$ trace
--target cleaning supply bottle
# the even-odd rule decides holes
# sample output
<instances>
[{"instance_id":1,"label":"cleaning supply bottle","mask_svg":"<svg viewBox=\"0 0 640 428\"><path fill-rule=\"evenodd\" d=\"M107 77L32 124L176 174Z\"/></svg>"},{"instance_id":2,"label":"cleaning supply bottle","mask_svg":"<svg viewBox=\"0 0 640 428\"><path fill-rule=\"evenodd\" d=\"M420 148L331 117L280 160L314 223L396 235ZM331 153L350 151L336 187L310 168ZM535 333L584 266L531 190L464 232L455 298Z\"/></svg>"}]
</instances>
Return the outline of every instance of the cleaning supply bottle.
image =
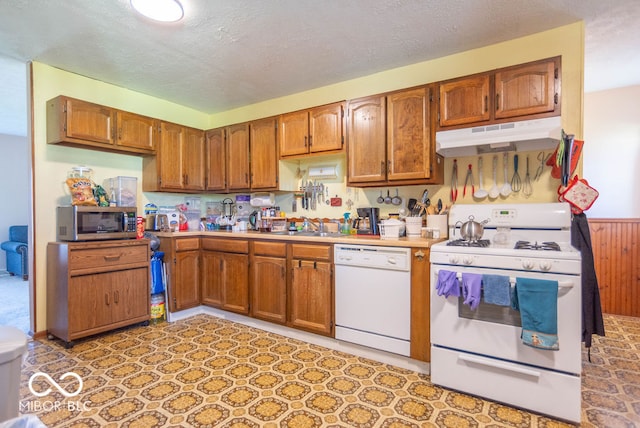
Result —
<instances>
[{"instance_id":1,"label":"cleaning supply bottle","mask_svg":"<svg viewBox=\"0 0 640 428\"><path fill-rule=\"evenodd\" d=\"M350 229L351 229L349 218L350 220L350 213L346 211L343 215L343 219L344 221L341 229L341 233L344 234L349 234L351 233Z\"/></svg>"}]
</instances>

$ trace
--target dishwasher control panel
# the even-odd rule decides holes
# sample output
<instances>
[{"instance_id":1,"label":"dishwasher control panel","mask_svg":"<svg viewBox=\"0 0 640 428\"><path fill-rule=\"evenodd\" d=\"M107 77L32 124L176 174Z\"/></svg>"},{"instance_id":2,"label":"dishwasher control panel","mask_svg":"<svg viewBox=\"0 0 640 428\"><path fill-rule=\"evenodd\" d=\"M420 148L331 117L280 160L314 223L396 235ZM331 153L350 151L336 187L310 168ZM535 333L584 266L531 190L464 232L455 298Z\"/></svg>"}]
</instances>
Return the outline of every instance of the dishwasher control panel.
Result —
<instances>
[{"instance_id":1,"label":"dishwasher control panel","mask_svg":"<svg viewBox=\"0 0 640 428\"><path fill-rule=\"evenodd\" d=\"M388 247L369 246L361 245L337 244L334 247L334 264L339 265L356 266L392 270L410 271L410 248Z\"/></svg>"}]
</instances>

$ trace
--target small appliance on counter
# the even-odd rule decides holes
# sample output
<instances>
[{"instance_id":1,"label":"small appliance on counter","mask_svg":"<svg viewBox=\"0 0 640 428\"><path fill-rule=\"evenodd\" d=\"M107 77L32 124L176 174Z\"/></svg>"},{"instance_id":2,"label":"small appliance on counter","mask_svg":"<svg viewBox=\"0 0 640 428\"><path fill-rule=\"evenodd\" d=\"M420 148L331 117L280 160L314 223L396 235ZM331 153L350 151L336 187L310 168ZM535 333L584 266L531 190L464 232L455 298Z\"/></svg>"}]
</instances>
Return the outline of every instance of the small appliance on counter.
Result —
<instances>
[{"instance_id":1,"label":"small appliance on counter","mask_svg":"<svg viewBox=\"0 0 640 428\"><path fill-rule=\"evenodd\" d=\"M379 224L379 208L375 207L368 207L364 208L357 208L358 217L353 220L352 228L356 230L358 235L379 235L378 222Z\"/></svg>"}]
</instances>

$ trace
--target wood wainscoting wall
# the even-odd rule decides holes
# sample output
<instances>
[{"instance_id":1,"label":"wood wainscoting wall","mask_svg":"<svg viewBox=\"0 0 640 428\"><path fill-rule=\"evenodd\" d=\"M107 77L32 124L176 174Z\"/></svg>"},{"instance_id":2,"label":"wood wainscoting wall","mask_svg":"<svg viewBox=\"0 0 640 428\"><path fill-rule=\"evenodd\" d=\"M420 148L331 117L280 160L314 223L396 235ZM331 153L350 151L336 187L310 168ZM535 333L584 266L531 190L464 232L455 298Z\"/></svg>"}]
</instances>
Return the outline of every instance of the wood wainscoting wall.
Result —
<instances>
[{"instance_id":1,"label":"wood wainscoting wall","mask_svg":"<svg viewBox=\"0 0 640 428\"><path fill-rule=\"evenodd\" d=\"M640 317L640 219L589 219L589 226L591 235L596 275L598 279L602 309L603 313Z\"/></svg>"}]
</instances>

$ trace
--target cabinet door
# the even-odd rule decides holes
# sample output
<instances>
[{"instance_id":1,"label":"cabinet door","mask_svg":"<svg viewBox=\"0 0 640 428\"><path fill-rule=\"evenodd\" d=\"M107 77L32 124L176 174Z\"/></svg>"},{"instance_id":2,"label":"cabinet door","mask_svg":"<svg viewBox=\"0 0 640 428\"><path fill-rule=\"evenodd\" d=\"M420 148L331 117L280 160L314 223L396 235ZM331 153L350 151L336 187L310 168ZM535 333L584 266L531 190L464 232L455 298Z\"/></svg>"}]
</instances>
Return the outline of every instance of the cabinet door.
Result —
<instances>
[{"instance_id":1,"label":"cabinet door","mask_svg":"<svg viewBox=\"0 0 640 428\"><path fill-rule=\"evenodd\" d=\"M66 99L65 103L66 113L66 121L65 125L66 135L69 138L99 143L107 145L114 145L114 138L112 126L114 126L115 114L114 110L100 105L73 99Z\"/></svg>"},{"instance_id":2,"label":"cabinet door","mask_svg":"<svg viewBox=\"0 0 640 428\"><path fill-rule=\"evenodd\" d=\"M182 158L183 136L183 127L172 123L161 122L161 135L160 146L157 153L157 157L158 169L160 177L160 189L172 190L182 189L183 185L183 175L184 177Z\"/></svg>"},{"instance_id":3,"label":"cabinet door","mask_svg":"<svg viewBox=\"0 0 640 428\"><path fill-rule=\"evenodd\" d=\"M250 122L250 144L251 166L251 189L260 190L277 190L278 186L278 167L277 144L277 121L274 117L267 119Z\"/></svg>"},{"instance_id":4,"label":"cabinet door","mask_svg":"<svg viewBox=\"0 0 640 428\"><path fill-rule=\"evenodd\" d=\"M282 114L279 121L280 139L280 156L283 157L308 153L309 149L309 114L307 110Z\"/></svg>"},{"instance_id":5,"label":"cabinet door","mask_svg":"<svg viewBox=\"0 0 640 428\"><path fill-rule=\"evenodd\" d=\"M121 147L138 149L140 151L147 151L151 153L155 151L158 136L159 120L123 111L116 111L117 134L116 145Z\"/></svg>"},{"instance_id":6,"label":"cabinet door","mask_svg":"<svg viewBox=\"0 0 640 428\"><path fill-rule=\"evenodd\" d=\"M313 153L328 151L334 151L341 150L343 146L343 127L344 107L341 103L318 107L313 109L309 112L309 151Z\"/></svg>"},{"instance_id":7,"label":"cabinet door","mask_svg":"<svg viewBox=\"0 0 640 428\"><path fill-rule=\"evenodd\" d=\"M222 276L223 280L222 295L223 295L222 308L223 309L243 314L249 314L249 295L248 284L249 276L248 272L249 268L249 264L248 255L244 254L223 253L223 261Z\"/></svg>"},{"instance_id":8,"label":"cabinet door","mask_svg":"<svg viewBox=\"0 0 640 428\"><path fill-rule=\"evenodd\" d=\"M197 251L186 251L176 252L174 263L175 267L173 275L174 282L173 287L173 295L174 299L173 306L176 311L200 305L200 259L199 255L200 251Z\"/></svg>"},{"instance_id":9,"label":"cabinet door","mask_svg":"<svg viewBox=\"0 0 640 428\"><path fill-rule=\"evenodd\" d=\"M384 96L374 96L350 101L348 109L347 148L347 182L352 183L362 183L381 182L386 180L386 135L385 131L386 121L386 108Z\"/></svg>"},{"instance_id":10,"label":"cabinet door","mask_svg":"<svg viewBox=\"0 0 640 428\"><path fill-rule=\"evenodd\" d=\"M290 313L289 322L290 326L329 336L333 335L333 295L331 263L327 262L293 259L292 266L291 286L289 295L290 307Z\"/></svg>"},{"instance_id":11,"label":"cabinet door","mask_svg":"<svg viewBox=\"0 0 640 428\"><path fill-rule=\"evenodd\" d=\"M206 176L206 190L218 191L222 191L226 190L226 149L224 135L224 127L207 131L206 136L205 164Z\"/></svg>"},{"instance_id":12,"label":"cabinet door","mask_svg":"<svg viewBox=\"0 0 640 428\"><path fill-rule=\"evenodd\" d=\"M227 184L229 190L245 190L250 188L250 182L249 175L250 171L249 150L249 126L247 122L242 124L234 125L227 128L227 160L226 164L227 170Z\"/></svg>"},{"instance_id":13,"label":"cabinet door","mask_svg":"<svg viewBox=\"0 0 640 428\"><path fill-rule=\"evenodd\" d=\"M280 257L254 256L251 265L251 316L261 319L281 324L286 324L286 259Z\"/></svg>"},{"instance_id":14,"label":"cabinet door","mask_svg":"<svg viewBox=\"0 0 640 428\"><path fill-rule=\"evenodd\" d=\"M107 272L95 274L76 276L70 278L68 294L69 303L68 308L68 325L69 335L107 325L112 322L112 308L114 304L111 289L111 284L117 281L117 276L120 272Z\"/></svg>"},{"instance_id":15,"label":"cabinet door","mask_svg":"<svg viewBox=\"0 0 640 428\"><path fill-rule=\"evenodd\" d=\"M556 106L555 99L555 65L554 61L545 62L510 68L506 70L497 72L495 76L496 93L495 118L504 118L536 114L540 113L553 112Z\"/></svg>"},{"instance_id":16,"label":"cabinet door","mask_svg":"<svg viewBox=\"0 0 640 428\"><path fill-rule=\"evenodd\" d=\"M204 147L204 132L200 130L185 127L183 130L183 145L182 158L184 175L183 178L183 189L192 190L204 190L205 183Z\"/></svg>"},{"instance_id":17,"label":"cabinet door","mask_svg":"<svg viewBox=\"0 0 640 428\"><path fill-rule=\"evenodd\" d=\"M223 253L215 251L203 251L202 254L203 269L202 276L202 303L218 308L222 307L222 300L223 274L222 276L224 262L223 257Z\"/></svg>"},{"instance_id":18,"label":"cabinet door","mask_svg":"<svg viewBox=\"0 0 640 428\"><path fill-rule=\"evenodd\" d=\"M113 282L112 284L112 322L115 323L132 319L148 316L150 312L149 280L147 268L135 268L116 272L116 276L112 277Z\"/></svg>"},{"instance_id":19,"label":"cabinet door","mask_svg":"<svg viewBox=\"0 0 640 428\"><path fill-rule=\"evenodd\" d=\"M429 178L431 161L430 154L430 125L429 98L428 87L394 93L387 96L387 180L400 180Z\"/></svg>"},{"instance_id":20,"label":"cabinet door","mask_svg":"<svg viewBox=\"0 0 640 428\"><path fill-rule=\"evenodd\" d=\"M441 127L485 121L490 119L489 99L490 81L490 76L487 74L479 76L463 78L447 82L440 84L440 94L439 103L440 111L439 124Z\"/></svg>"}]
</instances>

